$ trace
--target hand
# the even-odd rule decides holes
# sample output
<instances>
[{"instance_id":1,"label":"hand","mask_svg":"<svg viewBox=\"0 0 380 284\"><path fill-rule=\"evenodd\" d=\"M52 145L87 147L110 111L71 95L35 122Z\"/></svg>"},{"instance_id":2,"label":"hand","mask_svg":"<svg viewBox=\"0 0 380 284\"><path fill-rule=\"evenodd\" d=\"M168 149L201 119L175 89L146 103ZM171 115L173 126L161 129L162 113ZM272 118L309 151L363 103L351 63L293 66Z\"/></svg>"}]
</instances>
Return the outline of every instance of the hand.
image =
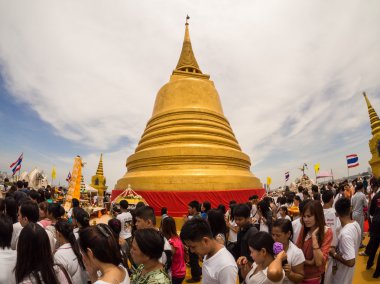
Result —
<instances>
[{"instance_id":1,"label":"hand","mask_svg":"<svg viewBox=\"0 0 380 284\"><path fill-rule=\"evenodd\" d=\"M281 251L276 257L276 258L280 258L282 260L280 261L287 259L287 256L285 251Z\"/></svg>"},{"instance_id":2,"label":"hand","mask_svg":"<svg viewBox=\"0 0 380 284\"><path fill-rule=\"evenodd\" d=\"M333 257L334 257L335 252L336 254L336 249L333 247L331 247L329 253L330 256Z\"/></svg>"},{"instance_id":3,"label":"hand","mask_svg":"<svg viewBox=\"0 0 380 284\"><path fill-rule=\"evenodd\" d=\"M252 223L256 223L257 219L253 217L252 219Z\"/></svg>"},{"instance_id":4,"label":"hand","mask_svg":"<svg viewBox=\"0 0 380 284\"><path fill-rule=\"evenodd\" d=\"M289 276L291 272L291 266L289 264L285 264L283 267L283 269L285 273L285 274L289 279Z\"/></svg>"},{"instance_id":5,"label":"hand","mask_svg":"<svg viewBox=\"0 0 380 284\"><path fill-rule=\"evenodd\" d=\"M317 228L312 232L312 236L316 237L318 232L319 232L319 227Z\"/></svg>"},{"instance_id":6,"label":"hand","mask_svg":"<svg viewBox=\"0 0 380 284\"><path fill-rule=\"evenodd\" d=\"M183 219L185 223L188 219L188 216L187 215L183 215Z\"/></svg>"},{"instance_id":7,"label":"hand","mask_svg":"<svg viewBox=\"0 0 380 284\"><path fill-rule=\"evenodd\" d=\"M242 256L238 258L237 260L237 264L240 268L240 266L244 266L248 264L248 259L244 256Z\"/></svg>"}]
</instances>

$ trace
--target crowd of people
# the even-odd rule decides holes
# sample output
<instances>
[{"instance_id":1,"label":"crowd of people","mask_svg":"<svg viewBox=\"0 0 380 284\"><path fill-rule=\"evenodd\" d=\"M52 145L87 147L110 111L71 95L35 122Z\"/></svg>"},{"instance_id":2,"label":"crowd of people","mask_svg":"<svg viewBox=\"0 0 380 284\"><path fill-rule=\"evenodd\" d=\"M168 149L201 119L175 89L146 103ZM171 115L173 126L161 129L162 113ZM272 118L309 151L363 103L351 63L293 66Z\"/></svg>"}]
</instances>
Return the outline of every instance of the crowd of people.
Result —
<instances>
[{"instance_id":1,"label":"crowd of people","mask_svg":"<svg viewBox=\"0 0 380 284\"><path fill-rule=\"evenodd\" d=\"M153 284L164 283L219 283L224 284L249 283L352 283L356 260L360 248L366 248L359 255L368 257L367 270L375 266L375 257L380 241L380 199L379 180L372 178L367 183L366 179L319 186L314 185L309 189L298 186L298 192L292 192L288 188L281 194L250 197L245 204L230 200L227 208L222 204L213 209L209 201L191 201L188 205L188 213L184 218L182 228L177 227L176 222L165 207L161 209L161 222L157 223L154 209L141 202L131 211L127 200L122 200L116 214L105 224L90 225L90 216L80 205L78 200L72 199L72 207L67 213L58 202L53 202L50 189L32 190L22 181L5 189L4 196L0 200L0 283L46 284L65 283L92 283L101 284L114 283ZM369 222L369 242L367 246L363 245L365 219ZM380 277L380 256L373 274L374 279ZM186 266L190 267L191 278L185 280Z\"/></svg>"}]
</instances>

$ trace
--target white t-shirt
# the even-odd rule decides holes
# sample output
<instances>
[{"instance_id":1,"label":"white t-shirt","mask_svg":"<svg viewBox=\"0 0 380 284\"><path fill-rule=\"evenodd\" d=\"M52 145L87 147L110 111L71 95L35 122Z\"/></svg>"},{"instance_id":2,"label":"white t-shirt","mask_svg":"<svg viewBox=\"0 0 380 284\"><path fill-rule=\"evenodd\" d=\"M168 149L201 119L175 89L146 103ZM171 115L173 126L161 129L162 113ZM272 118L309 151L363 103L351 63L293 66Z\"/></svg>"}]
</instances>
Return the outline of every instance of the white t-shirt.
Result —
<instances>
[{"instance_id":1,"label":"white t-shirt","mask_svg":"<svg viewBox=\"0 0 380 284\"><path fill-rule=\"evenodd\" d=\"M11 249L12 248L6 248L4 249L0 248L0 283L5 283L14 284L16 283L15 274L13 270L15 266L17 257L17 253L16 251Z\"/></svg>"},{"instance_id":2,"label":"white t-shirt","mask_svg":"<svg viewBox=\"0 0 380 284\"><path fill-rule=\"evenodd\" d=\"M259 220L258 216L259 217L257 206L258 205L254 204L253 203L250 216L251 218L255 218L256 219L254 223L252 224L258 224L258 218Z\"/></svg>"},{"instance_id":3,"label":"white t-shirt","mask_svg":"<svg viewBox=\"0 0 380 284\"><path fill-rule=\"evenodd\" d=\"M207 284L236 284L237 278L238 269L233 256L232 257L231 253L224 247L221 249L211 257L207 259L205 257L203 262L202 269L202 283Z\"/></svg>"},{"instance_id":4,"label":"white t-shirt","mask_svg":"<svg viewBox=\"0 0 380 284\"><path fill-rule=\"evenodd\" d=\"M293 234L293 239L292 237L293 243L296 243L302 227L301 220L301 218L299 218L297 219L293 221L292 220Z\"/></svg>"},{"instance_id":5,"label":"white t-shirt","mask_svg":"<svg viewBox=\"0 0 380 284\"><path fill-rule=\"evenodd\" d=\"M257 267L257 265L255 261L252 265L252 268L247 275L245 279L245 284L282 284L285 276L284 270L282 280L275 282L272 281L267 278L267 268L254 274L253 274Z\"/></svg>"},{"instance_id":6,"label":"white t-shirt","mask_svg":"<svg viewBox=\"0 0 380 284\"><path fill-rule=\"evenodd\" d=\"M332 246L336 246L337 242L337 238L338 234L337 229L340 225L340 221L338 217L334 214L336 213L334 208L329 208L327 209L323 209L326 223L326 226L330 227L332 230L333 235L333 239L331 245Z\"/></svg>"},{"instance_id":7,"label":"white t-shirt","mask_svg":"<svg viewBox=\"0 0 380 284\"><path fill-rule=\"evenodd\" d=\"M164 265L165 265L167 261L167 257L165 251L171 251L172 249L171 245L170 244L166 238L164 236L164 252L162 254L161 259L160 257L159 262L163 264Z\"/></svg>"},{"instance_id":8,"label":"white t-shirt","mask_svg":"<svg viewBox=\"0 0 380 284\"><path fill-rule=\"evenodd\" d=\"M296 266L305 262L305 258L303 253L301 249L296 246L293 242L289 242L289 246L287 251L286 252L288 264L291 266ZM284 280L283 281L284 284L289 284L294 283L291 281L285 276Z\"/></svg>"},{"instance_id":9,"label":"white t-shirt","mask_svg":"<svg viewBox=\"0 0 380 284\"><path fill-rule=\"evenodd\" d=\"M132 229L131 225L132 221L132 215L128 212L124 212L116 216L116 218L121 221L121 229L119 237L123 239L126 239L131 237L132 235Z\"/></svg>"},{"instance_id":10,"label":"white t-shirt","mask_svg":"<svg viewBox=\"0 0 380 284\"><path fill-rule=\"evenodd\" d=\"M19 222L13 224L13 230L11 242L11 248L14 250L16 250L18 240L19 236L20 233L23 227L22 226Z\"/></svg>"},{"instance_id":11,"label":"white t-shirt","mask_svg":"<svg viewBox=\"0 0 380 284\"><path fill-rule=\"evenodd\" d=\"M123 281L118 283L121 284L130 284L130 280L128 272L124 267L120 265L119 267L121 268L125 271L126 275ZM113 284L115 283L106 282L102 280L98 280L92 284Z\"/></svg>"},{"instance_id":12,"label":"white t-shirt","mask_svg":"<svg viewBox=\"0 0 380 284\"><path fill-rule=\"evenodd\" d=\"M58 248L54 255L54 259L55 263L61 264L66 270L70 276L74 284L75 283L87 283L87 274L85 270L81 267L75 254L70 244L66 243L67 244L64 244Z\"/></svg>"},{"instance_id":13,"label":"white t-shirt","mask_svg":"<svg viewBox=\"0 0 380 284\"><path fill-rule=\"evenodd\" d=\"M278 218L279 219L286 219L290 221L292 221L290 216L288 215L285 216L285 218L282 218L281 214Z\"/></svg>"},{"instance_id":14,"label":"white t-shirt","mask_svg":"<svg viewBox=\"0 0 380 284\"><path fill-rule=\"evenodd\" d=\"M16 250L19 237L21 232L23 228L19 221L18 223L13 224L13 230L11 244L11 248L14 250ZM55 251L56 241L55 237L52 232L48 229L45 229L46 232L48 236L52 252L54 252ZM37 224L44 228L40 222L37 222Z\"/></svg>"},{"instance_id":15,"label":"white t-shirt","mask_svg":"<svg viewBox=\"0 0 380 284\"><path fill-rule=\"evenodd\" d=\"M355 221L344 226L341 230L338 236L337 252L342 255L342 258L346 260L355 259L357 256L361 241L361 229L359 224ZM325 284L342 283L352 283L353 276L355 267L349 267L345 265L338 261L336 261L338 269L334 275L332 272L333 260L329 262L329 264L326 273L329 277L325 277Z\"/></svg>"},{"instance_id":16,"label":"white t-shirt","mask_svg":"<svg viewBox=\"0 0 380 284\"><path fill-rule=\"evenodd\" d=\"M229 229L229 241L232 242L237 242L237 233L232 230L233 229ZM235 221L230 220L229 222L232 227L236 227L237 226Z\"/></svg>"}]
</instances>

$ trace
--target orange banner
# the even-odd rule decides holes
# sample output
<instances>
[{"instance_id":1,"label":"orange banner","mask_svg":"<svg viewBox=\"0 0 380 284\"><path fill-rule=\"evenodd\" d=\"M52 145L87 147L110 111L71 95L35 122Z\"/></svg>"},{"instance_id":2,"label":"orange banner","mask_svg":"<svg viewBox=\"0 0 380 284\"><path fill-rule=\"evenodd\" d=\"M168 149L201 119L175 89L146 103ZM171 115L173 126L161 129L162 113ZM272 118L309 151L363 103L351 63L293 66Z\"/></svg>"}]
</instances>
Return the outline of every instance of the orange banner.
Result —
<instances>
[{"instance_id":1,"label":"orange banner","mask_svg":"<svg viewBox=\"0 0 380 284\"><path fill-rule=\"evenodd\" d=\"M68 191L66 197L66 201L64 207L66 211L67 212L71 207L71 202L73 198L80 199L80 189L81 181L82 161L80 156L77 156L74 161L74 163L70 182Z\"/></svg>"}]
</instances>

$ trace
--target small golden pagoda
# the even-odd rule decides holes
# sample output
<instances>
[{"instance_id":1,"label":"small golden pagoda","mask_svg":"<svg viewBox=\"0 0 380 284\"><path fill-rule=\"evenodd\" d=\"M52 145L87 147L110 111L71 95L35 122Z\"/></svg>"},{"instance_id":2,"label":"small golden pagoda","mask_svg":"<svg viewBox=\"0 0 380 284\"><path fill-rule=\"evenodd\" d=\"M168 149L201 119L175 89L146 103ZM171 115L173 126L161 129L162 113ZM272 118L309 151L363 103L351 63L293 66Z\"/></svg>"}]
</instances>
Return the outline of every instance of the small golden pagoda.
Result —
<instances>
[{"instance_id":1,"label":"small golden pagoda","mask_svg":"<svg viewBox=\"0 0 380 284\"><path fill-rule=\"evenodd\" d=\"M126 164L127 172L116 184L115 190L123 190L130 184L137 192L147 198L142 192L179 192L236 191L244 189L262 189L262 185L259 179L250 172L250 158L242 152L229 123L224 115L218 93L209 75L203 74L194 55L190 39L188 17L185 26L185 35L181 53L177 65L170 78L169 82L162 87L157 94L152 116L148 123L134 154L128 157ZM150 198L147 203L153 203ZM187 209L187 202L183 205Z\"/></svg>"},{"instance_id":2,"label":"small golden pagoda","mask_svg":"<svg viewBox=\"0 0 380 284\"><path fill-rule=\"evenodd\" d=\"M105 192L107 188L106 183L106 179L104 175L103 168L102 155L101 153L100 159L96 173L96 175L92 176L91 183L91 185L90 186L98 190L98 196L104 196L104 192Z\"/></svg>"},{"instance_id":3,"label":"small golden pagoda","mask_svg":"<svg viewBox=\"0 0 380 284\"><path fill-rule=\"evenodd\" d=\"M363 95L365 99L367 104L368 110L371 126L372 137L369 141L369 146L372 157L369 161L370 167L371 165L373 175L378 178L380 177L380 120L377 114L373 108L365 92L363 92Z\"/></svg>"}]
</instances>

